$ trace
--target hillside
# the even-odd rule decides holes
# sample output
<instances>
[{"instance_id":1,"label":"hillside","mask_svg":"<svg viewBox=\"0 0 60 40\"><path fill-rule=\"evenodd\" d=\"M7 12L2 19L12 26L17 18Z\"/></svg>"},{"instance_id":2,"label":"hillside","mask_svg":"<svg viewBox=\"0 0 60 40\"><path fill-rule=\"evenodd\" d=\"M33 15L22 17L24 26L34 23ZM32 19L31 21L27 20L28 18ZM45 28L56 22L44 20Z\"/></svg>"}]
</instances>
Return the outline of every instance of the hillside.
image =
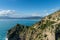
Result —
<instances>
[{"instance_id":1,"label":"hillside","mask_svg":"<svg viewBox=\"0 0 60 40\"><path fill-rule=\"evenodd\" d=\"M42 19L40 19L42 20L38 22L31 26L31 27L18 24L12 28L8 30L7 36L8 40L58 40L59 35L58 37L59 34L60 36L60 10L58 11L53 13L53 14L46 16Z\"/></svg>"}]
</instances>

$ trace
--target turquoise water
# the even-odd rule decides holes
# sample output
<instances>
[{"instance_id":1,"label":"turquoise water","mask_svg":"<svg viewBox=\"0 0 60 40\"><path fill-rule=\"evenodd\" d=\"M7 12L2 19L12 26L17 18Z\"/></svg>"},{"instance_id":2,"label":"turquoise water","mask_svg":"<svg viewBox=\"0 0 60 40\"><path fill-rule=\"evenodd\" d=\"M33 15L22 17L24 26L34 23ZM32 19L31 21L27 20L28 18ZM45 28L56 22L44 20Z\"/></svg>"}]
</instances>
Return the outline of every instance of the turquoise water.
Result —
<instances>
[{"instance_id":1,"label":"turquoise water","mask_svg":"<svg viewBox=\"0 0 60 40\"><path fill-rule=\"evenodd\" d=\"M0 19L0 40L5 40L8 29L12 28L13 27L17 24L21 24L30 26L37 22L38 21L40 20L38 19L33 19L35 20L31 19Z\"/></svg>"}]
</instances>

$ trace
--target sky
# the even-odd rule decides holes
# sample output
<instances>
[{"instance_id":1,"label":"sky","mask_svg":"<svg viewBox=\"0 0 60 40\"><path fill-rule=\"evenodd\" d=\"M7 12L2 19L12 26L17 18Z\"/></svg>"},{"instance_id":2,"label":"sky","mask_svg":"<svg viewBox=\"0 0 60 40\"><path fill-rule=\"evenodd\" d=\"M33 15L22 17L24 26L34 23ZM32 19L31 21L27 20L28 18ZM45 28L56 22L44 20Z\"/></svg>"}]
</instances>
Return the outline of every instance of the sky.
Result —
<instances>
[{"instance_id":1,"label":"sky","mask_svg":"<svg viewBox=\"0 0 60 40\"><path fill-rule=\"evenodd\" d=\"M0 16L4 16L15 17L21 17L34 16L45 16L50 14L60 9L60 0L0 0Z\"/></svg>"}]
</instances>

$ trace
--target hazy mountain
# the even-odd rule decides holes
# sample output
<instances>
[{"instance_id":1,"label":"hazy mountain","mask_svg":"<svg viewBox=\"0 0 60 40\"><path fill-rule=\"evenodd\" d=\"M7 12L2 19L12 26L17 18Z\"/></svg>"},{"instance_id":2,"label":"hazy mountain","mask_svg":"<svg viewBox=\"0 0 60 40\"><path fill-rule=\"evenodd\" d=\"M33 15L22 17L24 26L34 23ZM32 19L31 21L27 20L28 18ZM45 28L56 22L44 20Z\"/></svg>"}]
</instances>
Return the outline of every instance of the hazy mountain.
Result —
<instances>
[{"instance_id":1,"label":"hazy mountain","mask_svg":"<svg viewBox=\"0 0 60 40\"><path fill-rule=\"evenodd\" d=\"M38 16L31 16L29 17L20 17L23 19L39 19L44 17Z\"/></svg>"},{"instance_id":2,"label":"hazy mountain","mask_svg":"<svg viewBox=\"0 0 60 40\"><path fill-rule=\"evenodd\" d=\"M7 19L11 17L5 16L0 16L0 19Z\"/></svg>"},{"instance_id":3,"label":"hazy mountain","mask_svg":"<svg viewBox=\"0 0 60 40\"><path fill-rule=\"evenodd\" d=\"M0 16L0 19L39 19L44 18L40 16L36 16L26 17L14 17L4 16Z\"/></svg>"}]
</instances>

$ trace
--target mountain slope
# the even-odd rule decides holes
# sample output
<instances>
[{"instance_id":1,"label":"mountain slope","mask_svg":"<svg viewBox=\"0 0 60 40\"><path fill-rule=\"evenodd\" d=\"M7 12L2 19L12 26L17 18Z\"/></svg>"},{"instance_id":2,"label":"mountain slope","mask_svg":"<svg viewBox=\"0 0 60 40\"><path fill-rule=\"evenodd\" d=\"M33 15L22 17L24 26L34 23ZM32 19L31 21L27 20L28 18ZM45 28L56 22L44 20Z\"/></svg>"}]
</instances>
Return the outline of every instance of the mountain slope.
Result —
<instances>
[{"instance_id":1,"label":"mountain slope","mask_svg":"<svg viewBox=\"0 0 60 40\"><path fill-rule=\"evenodd\" d=\"M38 22L30 27L18 24L13 28L12 28L9 30L8 31L7 36L8 40L56 40L57 39L56 35L58 35L60 28L60 11L56 11L58 12L54 12L53 14L47 16L42 19L40 19L42 20Z\"/></svg>"}]
</instances>

